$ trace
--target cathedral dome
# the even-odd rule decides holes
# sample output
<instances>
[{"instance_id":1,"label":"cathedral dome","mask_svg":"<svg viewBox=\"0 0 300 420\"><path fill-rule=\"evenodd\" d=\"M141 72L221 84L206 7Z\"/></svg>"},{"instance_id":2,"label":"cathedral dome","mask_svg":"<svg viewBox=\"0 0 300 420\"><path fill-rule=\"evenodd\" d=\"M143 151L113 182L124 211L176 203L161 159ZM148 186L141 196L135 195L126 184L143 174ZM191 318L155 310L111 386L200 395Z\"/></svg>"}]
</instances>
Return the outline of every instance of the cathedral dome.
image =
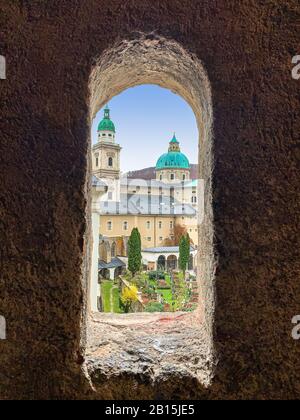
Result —
<instances>
[{"instance_id":1,"label":"cathedral dome","mask_svg":"<svg viewBox=\"0 0 300 420\"><path fill-rule=\"evenodd\" d=\"M104 111L104 117L98 126L98 131L110 131L114 133L116 132L114 123L111 121L110 116L110 111L108 107L107 105Z\"/></svg>"},{"instance_id":2,"label":"cathedral dome","mask_svg":"<svg viewBox=\"0 0 300 420\"><path fill-rule=\"evenodd\" d=\"M180 152L170 152L161 156L158 161L156 167L157 170L173 168L180 169L190 169L190 166L188 158L182 153Z\"/></svg>"},{"instance_id":3,"label":"cathedral dome","mask_svg":"<svg viewBox=\"0 0 300 420\"><path fill-rule=\"evenodd\" d=\"M190 164L188 158L182 153L181 153L178 140L177 140L175 134L174 136L170 143L169 152L165 154L162 155L158 160L156 166L156 170L169 169L190 169Z\"/></svg>"}]
</instances>

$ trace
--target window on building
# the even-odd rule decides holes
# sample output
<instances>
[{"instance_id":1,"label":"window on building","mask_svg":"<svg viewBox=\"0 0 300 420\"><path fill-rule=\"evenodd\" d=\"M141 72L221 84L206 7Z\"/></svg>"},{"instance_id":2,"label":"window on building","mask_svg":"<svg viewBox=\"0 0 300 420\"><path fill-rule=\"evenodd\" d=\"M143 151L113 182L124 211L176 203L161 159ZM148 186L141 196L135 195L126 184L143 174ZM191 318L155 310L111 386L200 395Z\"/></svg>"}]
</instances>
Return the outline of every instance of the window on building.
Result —
<instances>
[{"instance_id":1,"label":"window on building","mask_svg":"<svg viewBox=\"0 0 300 420\"><path fill-rule=\"evenodd\" d=\"M147 241L150 242L152 241L152 238L151 237L147 237Z\"/></svg>"},{"instance_id":2,"label":"window on building","mask_svg":"<svg viewBox=\"0 0 300 420\"><path fill-rule=\"evenodd\" d=\"M160 180L161 182L163 178L163 177L161 174L159 178Z\"/></svg>"},{"instance_id":3,"label":"window on building","mask_svg":"<svg viewBox=\"0 0 300 420\"><path fill-rule=\"evenodd\" d=\"M175 175L173 174L171 174L170 177L171 180L174 180L175 179Z\"/></svg>"},{"instance_id":4,"label":"window on building","mask_svg":"<svg viewBox=\"0 0 300 420\"><path fill-rule=\"evenodd\" d=\"M162 221L159 221L159 229L162 229Z\"/></svg>"},{"instance_id":5,"label":"window on building","mask_svg":"<svg viewBox=\"0 0 300 420\"><path fill-rule=\"evenodd\" d=\"M111 157L109 157L108 161L108 165L109 167L113 167L113 158Z\"/></svg>"},{"instance_id":6,"label":"window on building","mask_svg":"<svg viewBox=\"0 0 300 420\"><path fill-rule=\"evenodd\" d=\"M104 137L106 137L106 134L104 133L101 135Z\"/></svg>"},{"instance_id":7,"label":"window on building","mask_svg":"<svg viewBox=\"0 0 300 420\"><path fill-rule=\"evenodd\" d=\"M184 174L182 178L184 182L186 179L186 175Z\"/></svg>"},{"instance_id":8,"label":"window on building","mask_svg":"<svg viewBox=\"0 0 300 420\"><path fill-rule=\"evenodd\" d=\"M108 200L112 200L113 198L113 193L112 192L108 192Z\"/></svg>"},{"instance_id":9,"label":"window on building","mask_svg":"<svg viewBox=\"0 0 300 420\"><path fill-rule=\"evenodd\" d=\"M159 237L160 242L164 241L163 240L163 237Z\"/></svg>"},{"instance_id":10,"label":"window on building","mask_svg":"<svg viewBox=\"0 0 300 420\"><path fill-rule=\"evenodd\" d=\"M110 231L112 230L112 221L108 221L107 224L107 230Z\"/></svg>"},{"instance_id":11,"label":"window on building","mask_svg":"<svg viewBox=\"0 0 300 420\"><path fill-rule=\"evenodd\" d=\"M174 223L172 220L170 223L170 229L173 229L174 227Z\"/></svg>"},{"instance_id":12,"label":"window on building","mask_svg":"<svg viewBox=\"0 0 300 420\"><path fill-rule=\"evenodd\" d=\"M126 221L124 222L123 223L123 230L126 231L128 230L128 222Z\"/></svg>"},{"instance_id":13,"label":"window on building","mask_svg":"<svg viewBox=\"0 0 300 420\"><path fill-rule=\"evenodd\" d=\"M99 165L99 159L100 158L96 157L96 167L100 166Z\"/></svg>"},{"instance_id":14,"label":"window on building","mask_svg":"<svg viewBox=\"0 0 300 420\"><path fill-rule=\"evenodd\" d=\"M146 226L147 224L147 229L150 229L151 227L151 222L149 221L147 221Z\"/></svg>"},{"instance_id":15,"label":"window on building","mask_svg":"<svg viewBox=\"0 0 300 420\"><path fill-rule=\"evenodd\" d=\"M197 196L192 196L191 200L193 204L196 204L197 202Z\"/></svg>"}]
</instances>

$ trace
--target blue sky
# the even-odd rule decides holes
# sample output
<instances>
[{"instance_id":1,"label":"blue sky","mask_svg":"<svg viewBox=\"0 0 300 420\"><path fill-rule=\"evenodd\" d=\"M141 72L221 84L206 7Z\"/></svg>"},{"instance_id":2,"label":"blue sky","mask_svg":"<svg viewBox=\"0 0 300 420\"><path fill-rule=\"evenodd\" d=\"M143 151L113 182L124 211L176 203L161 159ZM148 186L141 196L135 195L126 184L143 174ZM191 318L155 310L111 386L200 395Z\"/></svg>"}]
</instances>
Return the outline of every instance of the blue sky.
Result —
<instances>
[{"instance_id":1,"label":"blue sky","mask_svg":"<svg viewBox=\"0 0 300 420\"><path fill-rule=\"evenodd\" d=\"M186 154L192 164L197 162L197 155L198 131L195 116L189 105L179 96L166 89L161 88L153 85L144 85L128 89L112 99L109 103L111 114L111 118L116 127L116 142L120 144L122 148L121 155L121 171L124 172L141 169L155 165L159 157L168 150L168 144L175 132L181 146L181 151ZM99 123L103 117L103 109L97 114L92 126L92 133L93 145L97 140L97 128Z\"/></svg>"}]
</instances>

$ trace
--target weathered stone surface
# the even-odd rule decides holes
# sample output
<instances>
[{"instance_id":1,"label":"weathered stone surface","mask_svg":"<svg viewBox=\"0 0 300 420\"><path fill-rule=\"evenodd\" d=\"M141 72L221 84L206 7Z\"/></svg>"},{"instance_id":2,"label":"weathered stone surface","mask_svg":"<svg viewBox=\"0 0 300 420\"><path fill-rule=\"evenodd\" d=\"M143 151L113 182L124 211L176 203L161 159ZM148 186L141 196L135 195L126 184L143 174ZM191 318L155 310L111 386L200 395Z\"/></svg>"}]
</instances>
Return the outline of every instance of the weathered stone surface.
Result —
<instances>
[{"instance_id":1,"label":"weathered stone surface","mask_svg":"<svg viewBox=\"0 0 300 420\"><path fill-rule=\"evenodd\" d=\"M119 391L110 387L110 382L126 376L133 376L142 384L149 384L154 392L155 387L159 387L161 382L170 379L184 380L184 378L194 379L207 387L210 383L214 361L205 330L201 325L197 328L191 321L191 317L184 314L178 314L173 316L161 315L156 316L160 321L146 315L139 314L134 317L134 322L125 324L118 316L110 315L104 317L100 314L94 316L89 325L89 340L87 348L86 363L87 371L99 397L103 398L108 390L110 398L120 399ZM131 397L135 398L136 387L132 388ZM142 394L141 399L146 395Z\"/></svg>"},{"instance_id":2,"label":"weathered stone surface","mask_svg":"<svg viewBox=\"0 0 300 420\"><path fill-rule=\"evenodd\" d=\"M0 117L0 235L1 239L0 268L0 315L6 316L8 339L0 342L0 398L191 398L300 398L300 345L291 339L291 318L300 311L299 204L299 147L300 111L299 82L291 79L291 58L299 52L297 27L300 17L298 0L270 0L266 2L210 0L164 0L96 1L56 0L49 2L0 0L0 52L7 60L7 79L0 81L1 112ZM82 282L82 257L85 246L86 180L89 131L89 80L91 72L103 51L121 41L136 38L136 32L154 32L160 36L175 40L203 62L212 88L214 123L214 226L219 265L216 276L215 343L220 361L211 387L205 390L194 377L184 377L184 372L164 376L154 383L152 373L122 372L121 376L109 378L93 368L89 370L103 389L94 390L85 376L81 340L85 286Z\"/></svg>"}]
</instances>

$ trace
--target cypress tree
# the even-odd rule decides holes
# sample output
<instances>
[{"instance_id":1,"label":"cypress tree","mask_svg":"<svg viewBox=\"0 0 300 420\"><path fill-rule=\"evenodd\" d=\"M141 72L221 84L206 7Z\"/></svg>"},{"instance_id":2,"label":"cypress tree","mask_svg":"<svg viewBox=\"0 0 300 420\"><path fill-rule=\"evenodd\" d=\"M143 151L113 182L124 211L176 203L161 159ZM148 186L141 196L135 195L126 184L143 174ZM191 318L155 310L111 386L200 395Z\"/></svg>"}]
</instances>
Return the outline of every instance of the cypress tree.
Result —
<instances>
[{"instance_id":1,"label":"cypress tree","mask_svg":"<svg viewBox=\"0 0 300 420\"><path fill-rule=\"evenodd\" d=\"M190 238L188 234L185 235L184 235L180 238L179 251L179 266L180 268L183 272L185 274L189 261L190 255Z\"/></svg>"},{"instance_id":2,"label":"cypress tree","mask_svg":"<svg viewBox=\"0 0 300 420\"><path fill-rule=\"evenodd\" d=\"M128 268L130 272L131 272L133 276L139 271L140 271L142 263L141 244L141 236L138 229L134 228L132 231L131 235L128 242Z\"/></svg>"}]
</instances>

